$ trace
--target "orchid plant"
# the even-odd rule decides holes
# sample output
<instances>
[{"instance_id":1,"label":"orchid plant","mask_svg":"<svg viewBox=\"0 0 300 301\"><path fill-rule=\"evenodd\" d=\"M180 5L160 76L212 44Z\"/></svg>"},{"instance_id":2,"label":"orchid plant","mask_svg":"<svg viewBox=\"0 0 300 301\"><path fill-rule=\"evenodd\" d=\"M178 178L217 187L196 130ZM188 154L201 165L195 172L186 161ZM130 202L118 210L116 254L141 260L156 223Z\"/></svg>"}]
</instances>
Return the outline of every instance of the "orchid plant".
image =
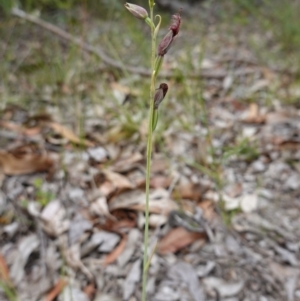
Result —
<instances>
[{"instance_id":1,"label":"orchid plant","mask_svg":"<svg viewBox=\"0 0 300 301\"><path fill-rule=\"evenodd\" d=\"M152 150L152 137L158 121L158 112L160 103L163 101L168 90L168 85L165 83L161 83L157 89L155 90L157 76L163 61L164 56L166 55L177 35L178 35L181 23L181 18L180 13L173 15L171 24L167 33L157 46L156 42L157 36L161 23L161 15L156 15L154 19L153 11L155 3L154 0L149 0L149 15L145 8L134 4L128 3L125 4L125 8L136 18L144 20L151 28L151 71L150 94L150 102L148 128L147 146L146 181L146 195L145 218L144 241L143 275L142 288L142 301L146 301L146 287L148 270L151 258L148 257L149 220L149 203L150 181L151 156ZM155 24L156 19L159 21Z\"/></svg>"}]
</instances>

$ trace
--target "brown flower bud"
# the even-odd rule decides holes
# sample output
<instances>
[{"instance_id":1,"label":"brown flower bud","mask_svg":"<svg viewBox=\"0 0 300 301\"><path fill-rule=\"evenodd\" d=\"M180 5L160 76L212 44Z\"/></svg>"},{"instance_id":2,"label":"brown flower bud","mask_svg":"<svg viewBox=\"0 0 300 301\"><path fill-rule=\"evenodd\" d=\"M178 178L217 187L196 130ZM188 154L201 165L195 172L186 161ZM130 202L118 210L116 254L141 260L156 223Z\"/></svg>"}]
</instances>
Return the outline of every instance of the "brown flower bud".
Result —
<instances>
[{"instance_id":1,"label":"brown flower bud","mask_svg":"<svg viewBox=\"0 0 300 301\"><path fill-rule=\"evenodd\" d=\"M178 34L180 27L181 21L180 12L172 16L172 21L170 26L169 29L172 30L173 34L173 38L174 37Z\"/></svg>"},{"instance_id":2,"label":"brown flower bud","mask_svg":"<svg viewBox=\"0 0 300 301\"><path fill-rule=\"evenodd\" d=\"M154 109L158 109L158 108L160 104L164 98L168 90L168 85L165 83L161 83L159 87L156 91L154 98Z\"/></svg>"},{"instance_id":3,"label":"brown flower bud","mask_svg":"<svg viewBox=\"0 0 300 301\"><path fill-rule=\"evenodd\" d=\"M160 56L164 56L167 52L171 46L172 43L174 39L178 33L180 28L181 20L180 13L176 13L178 14L172 16L172 20L171 24L169 28L170 29L169 31L161 41L158 46L158 55Z\"/></svg>"},{"instance_id":4,"label":"brown flower bud","mask_svg":"<svg viewBox=\"0 0 300 301\"><path fill-rule=\"evenodd\" d=\"M148 12L142 7L134 4L128 3L127 2L124 6L131 14L137 18L145 20L148 16Z\"/></svg>"},{"instance_id":5,"label":"brown flower bud","mask_svg":"<svg viewBox=\"0 0 300 301\"><path fill-rule=\"evenodd\" d=\"M174 31L170 30L169 31L161 41L158 46L158 55L160 56L164 56L166 54L170 47L173 41L173 32Z\"/></svg>"}]
</instances>

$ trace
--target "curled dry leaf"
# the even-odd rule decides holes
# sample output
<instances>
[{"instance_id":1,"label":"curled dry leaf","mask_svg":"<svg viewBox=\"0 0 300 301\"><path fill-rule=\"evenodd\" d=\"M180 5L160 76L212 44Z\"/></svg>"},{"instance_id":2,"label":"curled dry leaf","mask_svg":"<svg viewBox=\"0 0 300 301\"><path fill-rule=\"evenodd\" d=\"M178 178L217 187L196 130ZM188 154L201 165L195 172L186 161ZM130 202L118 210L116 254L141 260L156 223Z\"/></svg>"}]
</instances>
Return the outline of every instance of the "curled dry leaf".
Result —
<instances>
[{"instance_id":1,"label":"curled dry leaf","mask_svg":"<svg viewBox=\"0 0 300 301\"><path fill-rule=\"evenodd\" d=\"M28 174L38 172L49 171L53 168L54 164L53 160L46 154L27 153L17 156L11 153L0 151L0 169L2 168L3 172L7 175L15 175Z\"/></svg>"},{"instance_id":2,"label":"curled dry leaf","mask_svg":"<svg viewBox=\"0 0 300 301\"><path fill-rule=\"evenodd\" d=\"M67 283L64 279L60 278L55 285L47 295L46 294L45 301L52 301L59 295L62 290L66 285Z\"/></svg>"},{"instance_id":3,"label":"curled dry leaf","mask_svg":"<svg viewBox=\"0 0 300 301\"><path fill-rule=\"evenodd\" d=\"M158 252L161 254L174 253L183 248L189 245L197 240L203 240L204 243L206 239L206 234L204 233L199 233L187 231L187 230L181 227L178 227L173 229L164 236L161 240L158 245Z\"/></svg>"},{"instance_id":4,"label":"curled dry leaf","mask_svg":"<svg viewBox=\"0 0 300 301\"><path fill-rule=\"evenodd\" d=\"M127 237L128 236L124 235L121 241L115 249L105 257L103 264L105 266L114 262L122 252L123 252L126 245L127 239Z\"/></svg>"}]
</instances>

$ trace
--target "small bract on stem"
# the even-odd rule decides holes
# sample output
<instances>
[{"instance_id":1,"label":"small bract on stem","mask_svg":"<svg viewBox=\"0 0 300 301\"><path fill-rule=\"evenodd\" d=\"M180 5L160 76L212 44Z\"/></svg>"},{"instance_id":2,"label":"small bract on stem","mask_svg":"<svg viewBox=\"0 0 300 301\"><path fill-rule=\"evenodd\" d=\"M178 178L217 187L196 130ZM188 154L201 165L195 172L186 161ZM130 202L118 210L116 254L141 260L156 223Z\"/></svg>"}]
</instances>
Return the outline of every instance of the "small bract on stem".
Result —
<instances>
[{"instance_id":1,"label":"small bract on stem","mask_svg":"<svg viewBox=\"0 0 300 301\"><path fill-rule=\"evenodd\" d=\"M156 79L159 71L162 64L164 55L168 52L176 36L178 35L181 23L180 12L172 16L172 21L168 32L159 44L156 55L156 39L161 22L161 16L156 16L159 20L156 26L154 25L153 8L155 4L154 0L149 0L150 18L145 8L134 4L128 3L125 4L126 9L134 16L139 19L145 20L145 22L151 27L151 67L150 98L147 145L146 182L146 188L145 186L146 194L145 217L144 240L143 274L142 287L142 301L146 301L146 289L148 269L150 264L151 256L148 262L148 248L149 226L149 204L150 182L151 155L152 151L152 137L158 121L158 112L160 104L165 97L168 90L168 85L165 83L161 83L158 89L155 90Z\"/></svg>"}]
</instances>

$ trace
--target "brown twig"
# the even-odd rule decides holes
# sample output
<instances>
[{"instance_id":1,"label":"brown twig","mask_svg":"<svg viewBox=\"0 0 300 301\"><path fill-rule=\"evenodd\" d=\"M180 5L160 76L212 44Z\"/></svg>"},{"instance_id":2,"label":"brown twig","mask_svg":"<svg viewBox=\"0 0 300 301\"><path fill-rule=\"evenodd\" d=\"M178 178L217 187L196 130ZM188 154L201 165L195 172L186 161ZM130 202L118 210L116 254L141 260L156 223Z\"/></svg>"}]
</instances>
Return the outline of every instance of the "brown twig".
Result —
<instances>
[{"instance_id":1,"label":"brown twig","mask_svg":"<svg viewBox=\"0 0 300 301\"><path fill-rule=\"evenodd\" d=\"M53 33L62 39L72 43L83 49L85 51L95 55L101 59L104 63L117 69L122 70L133 73L148 77L152 75L151 74L148 69L141 67L127 66L113 59L106 54L104 50L99 47L95 47L81 40L82 39L72 35L58 27L52 24L42 20L35 16L29 14L17 8L13 8L11 12L13 15L20 18L33 23ZM222 68L217 70L202 70L198 73L187 74L187 77L196 79L203 78L222 79L227 76L228 72ZM246 68L242 70L236 70L237 75L243 75L252 74L259 70L256 68ZM174 72L161 72L159 77L169 78L174 76Z\"/></svg>"}]
</instances>

